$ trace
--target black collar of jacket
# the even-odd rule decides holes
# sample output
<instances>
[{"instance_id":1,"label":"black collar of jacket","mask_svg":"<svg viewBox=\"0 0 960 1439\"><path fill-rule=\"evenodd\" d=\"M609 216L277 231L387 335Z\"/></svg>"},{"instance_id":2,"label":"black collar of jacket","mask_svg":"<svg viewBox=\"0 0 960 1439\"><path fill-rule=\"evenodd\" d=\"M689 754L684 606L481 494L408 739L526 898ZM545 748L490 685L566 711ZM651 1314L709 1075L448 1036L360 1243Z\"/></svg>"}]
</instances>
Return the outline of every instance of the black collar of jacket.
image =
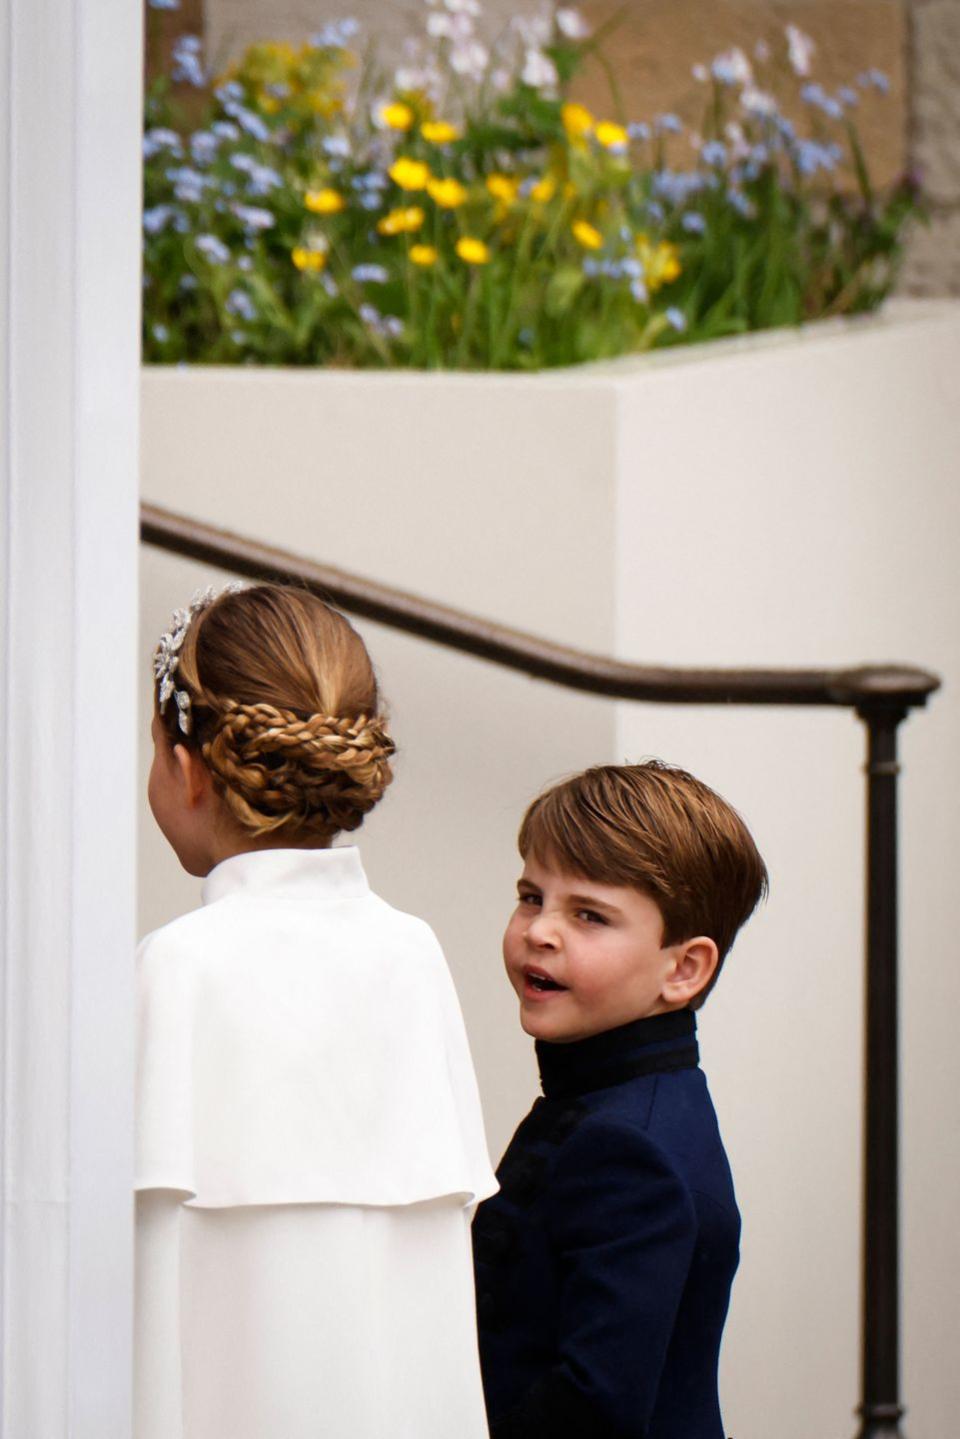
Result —
<instances>
[{"instance_id":1,"label":"black collar of jacket","mask_svg":"<svg viewBox=\"0 0 960 1439\"><path fill-rule=\"evenodd\" d=\"M585 1039L568 1043L554 1043L538 1040L535 1046L543 1092L547 1098L563 1098L617 1085L642 1076L697 1066L699 1056L696 1041L696 1020L693 1011L679 1010L644 1018Z\"/></svg>"}]
</instances>

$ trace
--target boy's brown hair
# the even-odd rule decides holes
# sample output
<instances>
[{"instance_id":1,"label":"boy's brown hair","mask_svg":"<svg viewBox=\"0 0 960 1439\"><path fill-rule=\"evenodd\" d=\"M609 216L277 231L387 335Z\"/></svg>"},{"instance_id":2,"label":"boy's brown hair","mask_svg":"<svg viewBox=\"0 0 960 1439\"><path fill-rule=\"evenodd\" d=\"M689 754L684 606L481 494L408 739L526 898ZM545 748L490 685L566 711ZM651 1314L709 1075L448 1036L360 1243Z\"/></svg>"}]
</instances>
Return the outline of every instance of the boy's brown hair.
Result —
<instances>
[{"instance_id":1,"label":"boy's brown hair","mask_svg":"<svg viewBox=\"0 0 960 1439\"><path fill-rule=\"evenodd\" d=\"M517 843L522 856L597 882L637 889L655 900L664 921L663 946L670 946L702 934L713 939L719 949L719 963L711 981L689 1005L699 1008L710 991L739 930L768 891L767 869L743 820L725 800L688 772L653 759L636 765L594 767L552 787L530 805L521 824Z\"/></svg>"}]
</instances>

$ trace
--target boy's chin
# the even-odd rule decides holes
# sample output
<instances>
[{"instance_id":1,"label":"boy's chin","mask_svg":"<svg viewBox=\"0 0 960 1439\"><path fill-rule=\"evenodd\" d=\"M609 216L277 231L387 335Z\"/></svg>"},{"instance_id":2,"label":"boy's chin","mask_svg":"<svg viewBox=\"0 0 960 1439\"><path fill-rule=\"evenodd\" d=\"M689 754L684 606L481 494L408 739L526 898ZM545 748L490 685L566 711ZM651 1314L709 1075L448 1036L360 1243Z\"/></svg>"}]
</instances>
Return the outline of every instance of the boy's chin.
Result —
<instances>
[{"instance_id":1,"label":"boy's chin","mask_svg":"<svg viewBox=\"0 0 960 1439\"><path fill-rule=\"evenodd\" d=\"M527 1035L536 1040L555 1043L570 1043L587 1036L571 1016L552 1014L539 1007L535 1009L521 1003L520 1010L520 1019L521 1027Z\"/></svg>"}]
</instances>

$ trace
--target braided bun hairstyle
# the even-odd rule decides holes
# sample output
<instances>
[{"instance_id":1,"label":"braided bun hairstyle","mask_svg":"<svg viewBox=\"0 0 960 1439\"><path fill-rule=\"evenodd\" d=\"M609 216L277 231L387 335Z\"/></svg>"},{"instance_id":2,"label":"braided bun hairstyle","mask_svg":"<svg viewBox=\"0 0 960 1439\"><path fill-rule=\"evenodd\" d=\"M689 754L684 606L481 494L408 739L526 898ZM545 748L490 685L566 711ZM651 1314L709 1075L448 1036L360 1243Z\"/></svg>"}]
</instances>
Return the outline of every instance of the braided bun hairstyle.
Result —
<instances>
[{"instance_id":1,"label":"braided bun hairstyle","mask_svg":"<svg viewBox=\"0 0 960 1439\"><path fill-rule=\"evenodd\" d=\"M176 687L190 695L191 728L186 737L178 727L176 706L170 705L159 717L171 744L185 743L200 753L232 817L250 838L276 834L297 843L328 844L338 832L355 830L383 794L392 777L390 759L395 749L380 711L376 677L364 642L344 617L308 591L266 584L224 593L194 617L184 638L176 671Z\"/></svg>"}]
</instances>

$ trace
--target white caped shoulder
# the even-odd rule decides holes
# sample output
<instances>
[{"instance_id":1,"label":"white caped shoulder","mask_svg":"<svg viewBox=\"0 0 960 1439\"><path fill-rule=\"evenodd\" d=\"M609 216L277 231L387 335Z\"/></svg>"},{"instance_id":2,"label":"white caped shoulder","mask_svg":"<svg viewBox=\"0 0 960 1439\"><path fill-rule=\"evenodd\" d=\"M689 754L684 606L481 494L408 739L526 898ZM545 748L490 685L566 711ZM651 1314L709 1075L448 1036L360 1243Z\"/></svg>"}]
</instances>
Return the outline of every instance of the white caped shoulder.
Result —
<instances>
[{"instance_id":1,"label":"white caped shoulder","mask_svg":"<svg viewBox=\"0 0 960 1439\"><path fill-rule=\"evenodd\" d=\"M355 848L329 850L265 850L235 857L218 865L204 884L204 907L149 935L139 950L138 1188L173 1188L198 1207L310 1202L403 1205L451 1195L468 1205L496 1191L460 1006L438 942L424 921L394 909L370 892Z\"/></svg>"}]
</instances>

